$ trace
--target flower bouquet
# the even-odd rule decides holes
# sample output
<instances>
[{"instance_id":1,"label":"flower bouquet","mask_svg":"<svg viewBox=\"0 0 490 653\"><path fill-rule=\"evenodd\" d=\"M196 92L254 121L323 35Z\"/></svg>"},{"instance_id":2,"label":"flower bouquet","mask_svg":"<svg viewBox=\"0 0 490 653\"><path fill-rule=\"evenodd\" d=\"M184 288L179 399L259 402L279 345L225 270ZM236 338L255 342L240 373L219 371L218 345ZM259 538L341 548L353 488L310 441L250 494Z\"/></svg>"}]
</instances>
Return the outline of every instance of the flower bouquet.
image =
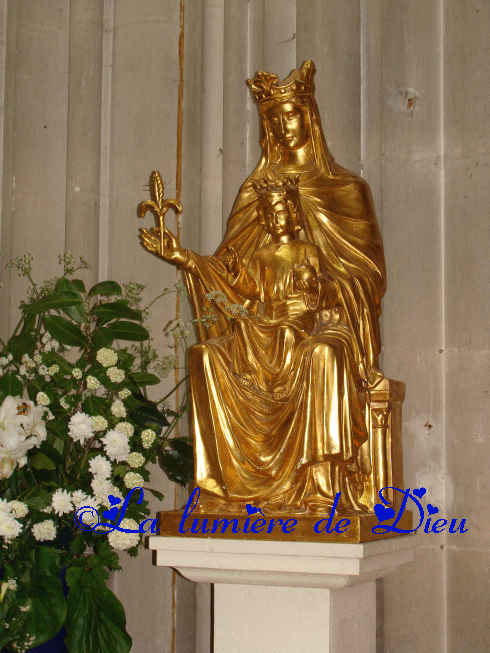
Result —
<instances>
[{"instance_id":1,"label":"flower bouquet","mask_svg":"<svg viewBox=\"0 0 490 653\"><path fill-rule=\"evenodd\" d=\"M9 264L30 280L28 301L21 303L21 318L10 339L0 344L0 647L10 651L25 651L50 639L65 625L65 642L70 653L124 653L131 649L131 639L125 629L125 609L106 585L110 570L120 569L117 550L125 549L134 557L142 543L141 522L150 515L141 491L130 491L149 482L149 464L158 461L170 479L185 486L192 476L192 452L187 438L170 437L177 421L187 409L188 397L186 392L175 412L147 398L146 388L161 381L153 371L164 373L177 366L172 356L159 360L143 323L148 311L139 310L142 286L128 283L123 290L114 280L99 283L87 290L83 281L72 276L87 264L71 255L60 256L64 274L39 286L32 279L32 257L27 255ZM162 494L145 487L161 500Z\"/></svg>"}]
</instances>

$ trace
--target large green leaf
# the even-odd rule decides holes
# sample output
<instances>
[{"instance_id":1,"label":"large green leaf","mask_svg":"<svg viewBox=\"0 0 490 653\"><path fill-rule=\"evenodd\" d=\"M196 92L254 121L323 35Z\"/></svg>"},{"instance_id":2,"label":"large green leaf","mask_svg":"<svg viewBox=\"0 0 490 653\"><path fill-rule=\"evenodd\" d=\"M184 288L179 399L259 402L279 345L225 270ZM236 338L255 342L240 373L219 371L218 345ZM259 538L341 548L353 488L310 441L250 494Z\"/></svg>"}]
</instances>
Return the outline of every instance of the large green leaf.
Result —
<instances>
[{"instance_id":1,"label":"large green leaf","mask_svg":"<svg viewBox=\"0 0 490 653\"><path fill-rule=\"evenodd\" d=\"M104 348L109 348L112 344L114 339L114 335L110 328L100 327L94 333L92 339L93 344L96 349Z\"/></svg>"},{"instance_id":2,"label":"large green leaf","mask_svg":"<svg viewBox=\"0 0 490 653\"><path fill-rule=\"evenodd\" d=\"M147 403L149 404L141 404L137 406L130 411L130 417L139 425L143 427L156 429L158 431L165 426L169 426L170 424L164 413L160 412L153 404Z\"/></svg>"},{"instance_id":3,"label":"large green leaf","mask_svg":"<svg viewBox=\"0 0 490 653\"><path fill-rule=\"evenodd\" d=\"M137 385L140 386L155 385L160 383L160 378L154 374L143 372L138 372L130 375L131 380Z\"/></svg>"},{"instance_id":4,"label":"large green leaf","mask_svg":"<svg viewBox=\"0 0 490 653\"><path fill-rule=\"evenodd\" d=\"M141 320L142 316L140 311L136 311L120 301L116 301L97 305L92 309L91 313L104 320L109 321L115 319L125 318L133 320Z\"/></svg>"},{"instance_id":5,"label":"large green leaf","mask_svg":"<svg viewBox=\"0 0 490 653\"><path fill-rule=\"evenodd\" d=\"M72 279L71 282L76 288L80 293L86 293L86 290L85 285L83 281L79 279Z\"/></svg>"},{"instance_id":6,"label":"large green leaf","mask_svg":"<svg viewBox=\"0 0 490 653\"><path fill-rule=\"evenodd\" d=\"M44 321L47 329L53 338L54 338L60 343L66 345L83 347L87 344L87 340L80 328L67 319L61 316L45 316Z\"/></svg>"},{"instance_id":7,"label":"large green leaf","mask_svg":"<svg viewBox=\"0 0 490 653\"><path fill-rule=\"evenodd\" d=\"M78 292L77 293L65 291L60 291L51 294L25 307L25 312L28 314L38 314L49 310L58 309L65 309L68 307L83 304L83 301Z\"/></svg>"},{"instance_id":8,"label":"large green leaf","mask_svg":"<svg viewBox=\"0 0 490 653\"><path fill-rule=\"evenodd\" d=\"M132 641L125 628L126 620L123 606L105 584L95 570L86 570L79 576L78 580L70 589L67 600L67 611L66 624L67 634L65 641L70 653L127 653L131 650Z\"/></svg>"},{"instance_id":9,"label":"large green leaf","mask_svg":"<svg viewBox=\"0 0 490 653\"><path fill-rule=\"evenodd\" d=\"M23 384L21 380L16 376L15 372L11 371L1 377L0 378L0 392L7 396L8 395L21 397L23 393Z\"/></svg>"},{"instance_id":10,"label":"large green leaf","mask_svg":"<svg viewBox=\"0 0 490 653\"><path fill-rule=\"evenodd\" d=\"M141 325L126 321L120 321L112 324L111 329L115 338L119 340L138 341L143 341L149 339L149 332L143 327Z\"/></svg>"},{"instance_id":11,"label":"large green leaf","mask_svg":"<svg viewBox=\"0 0 490 653\"><path fill-rule=\"evenodd\" d=\"M63 595L63 587L59 575L48 575L35 567L31 569L29 592L28 596L31 601L31 607L27 615L25 624L26 632L35 635L33 647L38 646L56 635L62 627L65 620L67 608L65 599Z\"/></svg>"},{"instance_id":12,"label":"large green leaf","mask_svg":"<svg viewBox=\"0 0 490 653\"><path fill-rule=\"evenodd\" d=\"M31 332L27 331L11 338L8 347L14 359L20 363L23 354L32 354L36 343L36 339Z\"/></svg>"},{"instance_id":13,"label":"large green leaf","mask_svg":"<svg viewBox=\"0 0 490 653\"><path fill-rule=\"evenodd\" d=\"M59 279L56 287L58 291L65 291L74 294L82 299L82 303L76 305L63 307L63 311L76 322L80 324L86 324L88 320L85 305L76 285L66 278L63 277Z\"/></svg>"},{"instance_id":14,"label":"large green leaf","mask_svg":"<svg viewBox=\"0 0 490 653\"><path fill-rule=\"evenodd\" d=\"M44 469L51 471L56 469L55 463L45 454L39 451L30 461L31 466L37 470Z\"/></svg>"},{"instance_id":15,"label":"large green leaf","mask_svg":"<svg viewBox=\"0 0 490 653\"><path fill-rule=\"evenodd\" d=\"M169 451L163 450L159 457L160 466L167 475L169 479L185 487L193 477L193 461L181 455L176 451L172 450Z\"/></svg>"},{"instance_id":16,"label":"large green leaf","mask_svg":"<svg viewBox=\"0 0 490 653\"><path fill-rule=\"evenodd\" d=\"M98 283L91 288L89 292L89 297L97 295L122 295L122 290L119 284L113 281L105 281Z\"/></svg>"}]
</instances>

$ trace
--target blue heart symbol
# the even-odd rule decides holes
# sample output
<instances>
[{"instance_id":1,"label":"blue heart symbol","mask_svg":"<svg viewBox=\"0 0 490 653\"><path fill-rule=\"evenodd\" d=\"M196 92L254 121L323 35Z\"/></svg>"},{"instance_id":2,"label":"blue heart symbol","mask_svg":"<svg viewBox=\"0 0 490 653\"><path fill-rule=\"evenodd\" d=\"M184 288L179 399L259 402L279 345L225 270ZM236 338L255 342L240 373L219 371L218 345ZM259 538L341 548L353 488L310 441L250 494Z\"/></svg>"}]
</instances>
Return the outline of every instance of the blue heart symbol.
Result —
<instances>
[{"instance_id":1,"label":"blue heart symbol","mask_svg":"<svg viewBox=\"0 0 490 653\"><path fill-rule=\"evenodd\" d=\"M246 506L247 514L250 515L259 513L264 516L260 508L255 507L250 504L246 504Z\"/></svg>"},{"instance_id":2,"label":"blue heart symbol","mask_svg":"<svg viewBox=\"0 0 490 653\"><path fill-rule=\"evenodd\" d=\"M431 515L435 514L439 512L439 509L431 504L428 504L427 507L429 515Z\"/></svg>"},{"instance_id":3,"label":"blue heart symbol","mask_svg":"<svg viewBox=\"0 0 490 653\"><path fill-rule=\"evenodd\" d=\"M419 498L421 498L426 492L426 488L422 487L421 488L413 490L413 494Z\"/></svg>"},{"instance_id":4,"label":"blue heart symbol","mask_svg":"<svg viewBox=\"0 0 490 653\"><path fill-rule=\"evenodd\" d=\"M109 510L103 512L103 517L109 521L116 518L117 515L119 511L119 509L116 505Z\"/></svg>"},{"instance_id":5,"label":"blue heart symbol","mask_svg":"<svg viewBox=\"0 0 490 653\"><path fill-rule=\"evenodd\" d=\"M108 498L111 505L112 506L119 504L121 501L121 499L113 495L109 495Z\"/></svg>"},{"instance_id":6,"label":"blue heart symbol","mask_svg":"<svg viewBox=\"0 0 490 653\"><path fill-rule=\"evenodd\" d=\"M391 519L395 516L396 512L392 508L388 508L380 504L377 504L373 507L379 522Z\"/></svg>"}]
</instances>

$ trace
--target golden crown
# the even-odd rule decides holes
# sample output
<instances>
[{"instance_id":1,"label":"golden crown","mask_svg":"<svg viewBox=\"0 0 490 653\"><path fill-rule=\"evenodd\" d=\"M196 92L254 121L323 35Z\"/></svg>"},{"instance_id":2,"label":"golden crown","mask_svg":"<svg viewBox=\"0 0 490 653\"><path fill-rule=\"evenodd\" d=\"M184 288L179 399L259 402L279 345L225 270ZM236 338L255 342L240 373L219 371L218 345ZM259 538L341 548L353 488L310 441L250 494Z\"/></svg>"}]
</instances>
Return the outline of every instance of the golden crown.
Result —
<instances>
[{"instance_id":1,"label":"golden crown","mask_svg":"<svg viewBox=\"0 0 490 653\"><path fill-rule=\"evenodd\" d=\"M251 183L261 202L269 202L272 200L289 199L296 200L298 197L299 174L298 176L290 177L284 176L278 179L273 179L265 178L250 182Z\"/></svg>"},{"instance_id":2,"label":"golden crown","mask_svg":"<svg viewBox=\"0 0 490 653\"><path fill-rule=\"evenodd\" d=\"M258 72L256 76L252 79L246 80L255 98L256 102L260 104L267 101L282 100L286 100L294 96L305 96L314 94L315 88L313 80L316 70L313 61L306 61L300 68L293 71L286 79L279 83L279 79L277 75L262 71Z\"/></svg>"}]
</instances>

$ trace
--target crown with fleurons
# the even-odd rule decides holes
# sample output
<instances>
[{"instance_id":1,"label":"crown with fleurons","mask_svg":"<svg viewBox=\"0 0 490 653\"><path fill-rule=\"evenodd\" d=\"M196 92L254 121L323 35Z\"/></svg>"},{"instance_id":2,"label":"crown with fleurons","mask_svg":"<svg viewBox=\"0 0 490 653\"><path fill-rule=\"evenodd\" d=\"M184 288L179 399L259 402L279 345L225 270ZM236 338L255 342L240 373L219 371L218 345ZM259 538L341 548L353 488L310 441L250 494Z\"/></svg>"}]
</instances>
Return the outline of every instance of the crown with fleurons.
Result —
<instances>
[{"instance_id":1,"label":"crown with fleurons","mask_svg":"<svg viewBox=\"0 0 490 653\"><path fill-rule=\"evenodd\" d=\"M279 83L279 79L277 75L262 71L258 72L254 78L247 81L257 103L260 104L270 101L285 101L293 97L313 95L315 90L313 79L316 71L313 61L305 61L299 70L295 70L283 81Z\"/></svg>"},{"instance_id":2,"label":"crown with fleurons","mask_svg":"<svg viewBox=\"0 0 490 653\"><path fill-rule=\"evenodd\" d=\"M265 204L282 200L286 201L291 200L296 206L299 198L298 183L299 185L299 174L293 177L283 176L277 179L272 179L266 178L250 181L258 197L260 202Z\"/></svg>"}]
</instances>

